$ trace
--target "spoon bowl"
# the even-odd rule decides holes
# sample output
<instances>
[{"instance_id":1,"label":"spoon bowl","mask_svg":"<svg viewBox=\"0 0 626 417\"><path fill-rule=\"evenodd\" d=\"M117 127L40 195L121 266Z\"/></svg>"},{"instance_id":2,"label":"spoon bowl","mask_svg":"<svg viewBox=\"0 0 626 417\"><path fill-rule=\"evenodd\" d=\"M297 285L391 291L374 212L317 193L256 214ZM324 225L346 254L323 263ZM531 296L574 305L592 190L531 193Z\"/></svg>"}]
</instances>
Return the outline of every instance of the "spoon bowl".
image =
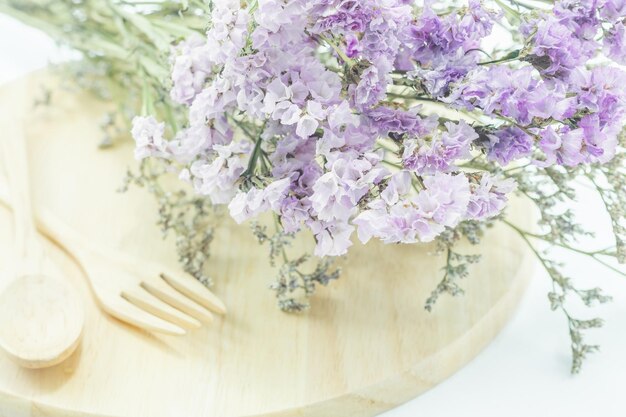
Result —
<instances>
[{"instance_id":1,"label":"spoon bowl","mask_svg":"<svg viewBox=\"0 0 626 417\"><path fill-rule=\"evenodd\" d=\"M79 298L74 289L61 280L42 275L25 275L11 281L0 294L0 345L13 361L26 368L41 368L56 365L71 355L78 346L82 331L84 319L83 309Z\"/></svg>"}]
</instances>

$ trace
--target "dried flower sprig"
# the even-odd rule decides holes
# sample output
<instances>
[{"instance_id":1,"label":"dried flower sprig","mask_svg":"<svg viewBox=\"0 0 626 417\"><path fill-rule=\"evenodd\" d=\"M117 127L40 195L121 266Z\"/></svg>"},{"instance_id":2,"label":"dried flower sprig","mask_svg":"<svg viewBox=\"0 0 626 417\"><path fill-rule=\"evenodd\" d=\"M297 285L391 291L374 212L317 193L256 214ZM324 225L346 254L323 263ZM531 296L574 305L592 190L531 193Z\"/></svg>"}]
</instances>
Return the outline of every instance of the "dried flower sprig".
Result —
<instances>
[{"instance_id":1,"label":"dried flower sprig","mask_svg":"<svg viewBox=\"0 0 626 417\"><path fill-rule=\"evenodd\" d=\"M292 233L287 233L276 224L275 233L268 234L267 227L254 222L250 225L254 235L261 244L268 243L269 247L269 257L271 266L275 266L277 257L281 262L275 281L269 286L276 294L278 305L283 311L292 312L301 312L309 307L308 298L314 294L317 284L325 286L340 276L341 272L340 268L333 268L334 259L328 257L315 260L315 268L310 267L311 256L307 252L294 257L287 254L287 247L291 246L292 241L296 236Z\"/></svg>"},{"instance_id":2,"label":"dried flower sprig","mask_svg":"<svg viewBox=\"0 0 626 417\"><path fill-rule=\"evenodd\" d=\"M147 189L154 197L158 205L158 218L157 223L163 234L164 240L171 234L175 235L176 248L179 262L185 271L207 286L212 286L212 279L207 274L207 262L210 256L210 249L214 236L215 220L220 217L219 209L208 203L206 199L201 198L183 189L172 191L161 184L166 176L166 168L153 161L143 161L140 165L139 171L136 175L129 169L119 190L125 193L132 185Z\"/></svg>"},{"instance_id":3,"label":"dried flower sprig","mask_svg":"<svg viewBox=\"0 0 626 417\"><path fill-rule=\"evenodd\" d=\"M626 263L626 156L626 152L621 152L608 164L595 167L587 172L587 176L590 180L600 196L612 221L613 232L616 244L614 254L618 261L623 264ZM623 142L621 146L626 146Z\"/></svg>"},{"instance_id":4,"label":"dried flower sprig","mask_svg":"<svg viewBox=\"0 0 626 417\"><path fill-rule=\"evenodd\" d=\"M611 300L610 296L604 295L601 289L597 287L586 290L579 289L573 284L572 279L562 274L560 270L561 265L549 258L547 253L539 251L530 239L535 238L543 239L539 236L522 230L516 226L507 222L524 240L540 262L552 281L552 290L548 293L551 309L561 311L567 320L571 344L572 358L571 372L576 374L580 371L583 360L588 354L598 350L598 346L585 344L583 330L602 327L603 322L600 318L584 319L575 318L566 306L566 301L572 296L578 297L583 302L585 306L590 307L597 303L605 303Z\"/></svg>"},{"instance_id":5,"label":"dried flower sprig","mask_svg":"<svg viewBox=\"0 0 626 417\"><path fill-rule=\"evenodd\" d=\"M480 222L471 220L462 222L456 229L448 228L436 238L436 249L434 255L446 254L446 260L445 265L442 269L443 273L442 279L437 285L425 302L424 308L428 311L432 311L440 295L445 294L456 296L464 294L464 289L460 286L458 281L468 276L470 272L470 265L478 263L481 259L481 254L461 254L454 250L456 246L463 238L473 245L479 245L486 229L491 228L496 218L492 218L488 220Z\"/></svg>"},{"instance_id":6,"label":"dried flower sprig","mask_svg":"<svg viewBox=\"0 0 626 417\"><path fill-rule=\"evenodd\" d=\"M469 266L480 261L480 255L465 255L455 252L449 247L446 251L446 264L443 269L445 274L442 279L425 302L425 308L428 312L432 310L440 295L445 293L455 296L465 293L459 285L457 281L461 279L466 278L469 274Z\"/></svg>"}]
</instances>

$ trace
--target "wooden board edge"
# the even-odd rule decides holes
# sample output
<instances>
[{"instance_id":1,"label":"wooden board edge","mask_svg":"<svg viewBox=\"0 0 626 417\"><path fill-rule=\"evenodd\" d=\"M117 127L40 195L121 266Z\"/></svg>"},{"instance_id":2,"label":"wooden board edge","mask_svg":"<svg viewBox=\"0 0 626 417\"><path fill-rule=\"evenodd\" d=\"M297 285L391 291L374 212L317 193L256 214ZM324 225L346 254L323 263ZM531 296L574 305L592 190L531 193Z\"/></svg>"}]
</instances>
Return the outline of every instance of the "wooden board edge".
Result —
<instances>
[{"instance_id":1,"label":"wooden board edge","mask_svg":"<svg viewBox=\"0 0 626 417\"><path fill-rule=\"evenodd\" d=\"M444 349L424 359L401 374L355 392L299 407L269 413L248 415L243 417L313 417L337 415L344 417L362 417L375 416L399 406L415 398L446 380L478 356L495 338L501 332L517 310L520 304L537 266L534 256L528 248L523 247L524 253L518 272L512 280L508 290L472 328ZM439 366L446 363L445 367Z\"/></svg>"}]
</instances>

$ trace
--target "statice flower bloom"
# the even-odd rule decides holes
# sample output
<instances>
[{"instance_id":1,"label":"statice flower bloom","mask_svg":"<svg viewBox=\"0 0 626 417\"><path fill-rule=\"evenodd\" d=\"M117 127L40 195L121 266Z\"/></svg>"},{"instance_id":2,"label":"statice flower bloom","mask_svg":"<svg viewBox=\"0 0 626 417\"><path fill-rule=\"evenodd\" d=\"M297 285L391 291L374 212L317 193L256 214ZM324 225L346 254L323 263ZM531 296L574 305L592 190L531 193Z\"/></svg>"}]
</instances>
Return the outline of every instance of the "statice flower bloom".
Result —
<instances>
[{"instance_id":1,"label":"statice flower bloom","mask_svg":"<svg viewBox=\"0 0 626 417\"><path fill-rule=\"evenodd\" d=\"M489 158L498 162L503 166L508 165L511 161L530 156L533 148L533 138L516 126L498 130L488 135L489 142L487 146Z\"/></svg>"},{"instance_id":2,"label":"statice flower bloom","mask_svg":"<svg viewBox=\"0 0 626 417\"><path fill-rule=\"evenodd\" d=\"M438 97L446 95L450 84L463 78L477 64L479 57L478 51L481 39L488 35L491 31L496 14L484 8L478 0L471 0L465 13L450 13L443 16L438 15L430 6L428 2L418 19L404 33L404 40L412 58L420 65L409 73L411 77L420 80L431 95Z\"/></svg>"},{"instance_id":3,"label":"statice flower bloom","mask_svg":"<svg viewBox=\"0 0 626 417\"><path fill-rule=\"evenodd\" d=\"M248 37L248 25L250 21L250 16L246 10L241 9L239 0L220 0L219 2L215 2L211 18L211 26L207 33L207 42L206 46L207 56L210 61L216 64L224 64L232 60L237 56L237 52L244 47Z\"/></svg>"},{"instance_id":4,"label":"statice flower bloom","mask_svg":"<svg viewBox=\"0 0 626 417\"><path fill-rule=\"evenodd\" d=\"M332 222L314 221L310 223L311 229L315 236L317 243L314 252L317 257L332 256L340 256L346 254L348 249L352 244L351 237L354 230L354 226L345 223L337 222Z\"/></svg>"},{"instance_id":5,"label":"statice flower bloom","mask_svg":"<svg viewBox=\"0 0 626 417\"><path fill-rule=\"evenodd\" d=\"M598 12L602 7L605 0L557 0L554 5L553 13L560 21L564 25L569 28L574 36L582 40L593 41L598 32L599 26L602 23L598 16Z\"/></svg>"},{"instance_id":6,"label":"statice flower bloom","mask_svg":"<svg viewBox=\"0 0 626 417\"><path fill-rule=\"evenodd\" d=\"M176 102L183 104L190 104L195 96L201 91L212 70L212 62L207 58L206 42L199 35L191 37L177 45L174 52L171 75L173 86L171 92L171 98Z\"/></svg>"},{"instance_id":7,"label":"statice flower bloom","mask_svg":"<svg viewBox=\"0 0 626 417\"><path fill-rule=\"evenodd\" d=\"M435 130L438 125L438 118L435 114L429 117L421 117L418 113L422 106L417 106L412 108L407 111L380 106L365 113L373 126L381 136L389 136L395 139L399 139L402 135L419 136L423 136Z\"/></svg>"},{"instance_id":8,"label":"statice flower bloom","mask_svg":"<svg viewBox=\"0 0 626 417\"><path fill-rule=\"evenodd\" d=\"M228 205L230 213L234 220L241 223L247 220L271 209L278 214L281 209L281 203L287 194L291 185L291 181L288 177L274 182L263 189L253 187L247 192L238 192Z\"/></svg>"},{"instance_id":9,"label":"statice flower bloom","mask_svg":"<svg viewBox=\"0 0 626 417\"><path fill-rule=\"evenodd\" d=\"M560 0L555 3L552 14L542 13L522 27L522 32L526 35L531 37L530 48L526 59L541 71L544 76L565 78L571 70L582 65L596 54L599 45L596 39L602 28L602 20L598 11L603 9L604 0L592 0L588 1L572 0Z\"/></svg>"},{"instance_id":10,"label":"statice flower bloom","mask_svg":"<svg viewBox=\"0 0 626 417\"><path fill-rule=\"evenodd\" d=\"M471 185L472 192L465 217L474 220L484 220L499 215L505 207L508 200L507 195L516 189L515 181L511 178L505 179L499 176L495 176L488 173L482 175L479 183Z\"/></svg>"},{"instance_id":11,"label":"statice flower bloom","mask_svg":"<svg viewBox=\"0 0 626 417\"><path fill-rule=\"evenodd\" d=\"M212 159L202 159L194 161L189 168L189 178L198 194L207 196L213 204L228 204L237 193L236 183L241 175L245 170L247 159L251 150L249 144L245 142L233 142L228 145L214 145L215 154Z\"/></svg>"},{"instance_id":12,"label":"statice flower bloom","mask_svg":"<svg viewBox=\"0 0 626 417\"><path fill-rule=\"evenodd\" d=\"M403 166L408 169L416 172L420 174L432 174L438 172L447 172L453 170L455 161L469 158L471 145L474 140L478 139L478 134L465 121L460 121L456 123L448 122L445 123L446 130L442 132L438 132L432 136L429 143L421 139L410 139L405 141L405 146L403 156Z\"/></svg>"},{"instance_id":13,"label":"statice flower bloom","mask_svg":"<svg viewBox=\"0 0 626 417\"><path fill-rule=\"evenodd\" d=\"M563 76L592 57L596 47L592 39L582 39L574 34L571 28L567 26L563 20L555 16L544 16L540 17L533 28L534 34L532 47L529 52L528 61L530 62L545 75L554 76Z\"/></svg>"},{"instance_id":14,"label":"statice flower bloom","mask_svg":"<svg viewBox=\"0 0 626 417\"><path fill-rule=\"evenodd\" d=\"M377 201L370 204L368 209L362 212L354 221L358 228L358 237L364 244L374 236L386 243L404 243L427 242L432 240L447 227L453 227L463 220L468 208L470 197L469 182L464 175L435 174L424 179L425 189L415 196L411 197L406 196L410 189L411 177L407 170L393 175L388 187L392 187L392 191L387 193L383 201Z\"/></svg>"},{"instance_id":15,"label":"statice flower bloom","mask_svg":"<svg viewBox=\"0 0 626 417\"><path fill-rule=\"evenodd\" d=\"M539 148L545 153L545 160L535 162L540 166L548 166L556 164L567 166L574 166L578 165L584 161L584 157L581 152L583 141L583 133L581 129L577 129L573 130L567 127L564 127L557 131L551 127L547 127L541 132L540 137Z\"/></svg>"},{"instance_id":16,"label":"statice flower bloom","mask_svg":"<svg viewBox=\"0 0 626 417\"><path fill-rule=\"evenodd\" d=\"M386 95L386 91L391 79L389 73L392 67L388 61L384 59L379 59L375 64L368 67L362 73L358 84L350 86L350 92L356 108L361 111L365 110L372 107L381 101Z\"/></svg>"},{"instance_id":17,"label":"statice flower bloom","mask_svg":"<svg viewBox=\"0 0 626 417\"><path fill-rule=\"evenodd\" d=\"M363 158L353 158L348 155L335 153L331 156L337 159L327 162L329 171L318 179L313 186L313 193L310 198L312 206L320 220L328 221L337 220L348 220L357 210L357 204L368 192L371 186L380 182L389 172L379 164L381 159L379 154L365 154Z\"/></svg>"},{"instance_id":18,"label":"statice flower bloom","mask_svg":"<svg viewBox=\"0 0 626 417\"><path fill-rule=\"evenodd\" d=\"M361 59L362 63L358 68L353 69L359 73L358 82L352 83L349 87L350 94L355 105L358 109L363 110L372 107L383 99L388 86L391 80L390 74L402 46L402 33L410 22L411 8L404 2L396 0L370 1L359 0L355 1L332 0L313 2L316 6L313 15L319 15L319 19L313 27L311 31L316 34L323 35L340 35L344 37L345 53L349 58Z\"/></svg>"},{"instance_id":19,"label":"statice flower bloom","mask_svg":"<svg viewBox=\"0 0 626 417\"><path fill-rule=\"evenodd\" d=\"M366 243L372 238L376 238L386 243L406 243L427 242L431 241L445 229L444 226L435 223L426 218L420 211L416 205L408 202L398 203L390 207L377 207L373 205L368 209L363 211L354 221L358 228L357 233L361 242ZM381 202L377 205L382 206Z\"/></svg>"},{"instance_id":20,"label":"statice flower bloom","mask_svg":"<svg viewBox=\"0 0 626 417\"><path fill-rule=\"evenodd\" d=\"M358 55L352 54L352 58L359 56L370 62L383 58L389 62L393 62L401 46L401 40L400 35L411 19L411 8L404 2L396 0L369 1L365 0L347 1L341 0L313 1L316 6L313 15L319 15L319 19L313 27L311 32L320 34L329 33L342 35L346 37L348 45L358 38Z\"/></svg>"},{"instance_id":21,"label":"statice flower bloom","mask_svg":"<svg viewBox=\"0 0 626 417\"><path fill-rule=\"evenodd\" d=\"M614 23L626 16L626 0L605 0L601 2L601 7L599 13L601 18L611 23Z\"/></svg>"},{"instance_id":22,"label":"statice flower bloom","mask_svg":"<svg viewBox=\"0 0 626 417\"><path fill-rule=\"evenodd\" d=\"M604 51L607 56L616 62L623 65L626 64L626 29L623 23L621 22L615 24L605 36L604 39Z\"/></svg>"},{"instance_id":23,"label":"statice flower bloom","mask_svg":"<svg viewBox=\"0 0 626 417\"><path fill-rule=\"evenodd\" d=\"M470 109L479 108L488 114L509 117L524 125L530 124L534 118L564 120L572 116L575 111L575 98L567 95L563 85L556 83L550 84L536 76L534 70L527 66L516 70L505 66L493 66L493 67L475 69L463 82L459 83L453 92L444 101Z\"/></svg>"},{"instance_id":24,"label":"statice flower bloom","mask_svg":"<svg viewBox=\"0 0 626 417\"><path fill-rule=\"evenodd\" d=\"M158 157L163 157L167 156L167 142L164 138L165 123L159 123L153 116L144 117L136 116L133 120L131 134L135 141L135 159L140 160L151 156Z\"/></svg>"},{"instance_id":25,"label":"statice flower bloom","mask_svg":"<svg viewBox=\"0 0 626 417\"><path fill-rule=\"evenodd\" d=\"M427 217L433 220L438 224L449 227L455 227L462 219L467 210L470 197L469 185L467 177L461 174L453 175L438 173L432 176L425 177L423 181L426 189L420 192L415 200L419 207L421 212Z\"/></svg>"}]
</instances>

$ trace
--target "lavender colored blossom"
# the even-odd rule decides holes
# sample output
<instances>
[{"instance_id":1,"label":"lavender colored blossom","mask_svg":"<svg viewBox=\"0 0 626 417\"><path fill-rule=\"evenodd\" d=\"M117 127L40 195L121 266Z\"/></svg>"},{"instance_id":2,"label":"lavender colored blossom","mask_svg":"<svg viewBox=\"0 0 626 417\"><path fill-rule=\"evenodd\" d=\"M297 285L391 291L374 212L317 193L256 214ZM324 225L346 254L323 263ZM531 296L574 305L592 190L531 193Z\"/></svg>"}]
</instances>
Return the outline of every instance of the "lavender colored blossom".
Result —
<instances>
[{"instance_id":1,"label":"lavender colored blossom","mask_svg":"<svg viewBox=\"0 0 626 417\"><path fill-rule=\"evenodd\" d=\"M167 143L164 137L165 124L163 122L159 123L153 116L145 117L138 117L133 118L131 134L135 141L135 158L139 160L152 156L166 156Z\"/></svg>"},{"instance_id":2,"label":"lavender colored blossom","mask_svg":"<svg viewBox=\"0 0 626 417\"><path fill-rule=\"evenodd\" d=\"M606 20L611 23L614 23L626 16L626 0L606 0L602 2L601 7L599 13L601 18Z\"/></svg>"},{"instance_id":3,"label":"lavender colored blossom","mask_svg":"<svg viewBox=\"0 0 626 417\"><path fill-rule=\"evenodd\" d=\"M250 155L250 145L244 142L233 142L228 145L213 145L215 153L211 159L202 160L196 160L189 166L190 178L195 190L198 194L208 196L213 204L228 204L238 191L235 185L241 174L245 171L246 158Z\"/></svg>"},{"instance_id":4,"label":"lavender colored blossom","mask_svg":"<svg viewBox=\"0 0 626 417\"><path fill-rule=\"evenodd\" d=\"M505 16L475 0L443 10L433 1L418 5L406 0L260 0L243 9L239 0L215 1L205 37L189 37L174 48L171 61L172 99L189 110L187 123L167 140L165 126L152 116L134 118L132 131L138 158L161 158L199 193L218 205L227 205L231 216L240 223L269 211L278 217L280 226L289 234L304 230L315 235L317 256L336 256L347 253L354 231L363 243L374 237L388 243L428 242L465 220L484 221L501 213L515 187L514 181L492 173L523 157L539 167L608 163L615 155L626 112L626 72L606 65L588 66L590 60L602 53L621 64L625 60L624 0L557 0L553 7L532 14L520 11L519 44L506 52L487 50L484 40Z\"/></svg>"},{"instance_id":5,"label":"lavender colored blossom","mask_svg":"<svg viewBox=\"0 0 626 417\"><path fill-rule=\"evenodd\" d=\"M193 36L177 45L174 51L171 75L173 86L171 92L171 96L174 101L183 104L190 104L195 96L202 90L205 82L210 75L212 70L212 63L208 55L206 41L199 36Z\"/></svg>"},{"instance_id":6,"label":"lavender colored blossom","mask_svg":"<svg viewBox=\"0 0 626 417\"><path fill-rule=\"evenodd\" d=\"M470 150L472 142L480 136L464 121L460 121L456 123L445 122L446 131L433 134L429 143L421 139L410 139L405 141L405 146L403 156L403 166L408 169L416 172L420 174L433 174L437 172L447 172L453 170L455 161L462 159L468 159L470 156Z\"/></svg>"},{"instance_id":7,"label":"lavender colored blossom","mask_svg":"<svg viewBox=\"0 0 626 417\"><path fill-rule=\"evenodd\" d=\"M286 196L291 185L291 181L288 177L274 182L263 189L259 189L255 187L246 192L239 191L230 202L228 208L233 219L239 223L249 219L271 209L275 212L279 213L282 205L282 201Z\"/></svg>"},{"instance_id":8,"label":"lavender colored blossom","mask_svg":"<svg viewBox=\"0 0 626 417\"><path fill-rule=\"evenodd\" d=\"M505 179L487 173L483 174L478 184L471 184L472 191L467 210L466 217L473 220L484 220L498 215L505 207L508 200L507 195L516 189L515 181L511 178Z\"/></svg>"},{"instance_id":9,"label":"lavender colored blossom","mask_svg":"<svg viewBox=\"0 0 626 417\"><path fill-rule=\"evenodd\" d=\"M378 133L383 136L389 135L393 138L398 138L404 134L419 136L423 136L434 130L438 124L438 118L435 116L424 118L418 114L420 107L413 107L407 111L381 106L373 109L365 113Z\"/></svg>"},{"instance_id":10,"label":"lavender colored blossom","mask_svg":"<svg viewBox=\"0 0 626 417\"><path fill-rule=\"evenodd\" d=\"M331 256L338 256L346 254L349 247L352 246L351 236L354 230L354 226L344 223L335 222L331 223L318 221L310 223L311 229L315 236L317 243L314 253L318 257Z\"/></svg>"},{"instance_id":11,"label":"lavender colored blossom","mask_svg":"<svg viewBox=\"0 0 626 417\"><path fill-rule=\"evenodd\" d=\"M616 62L623 65L626 64L626 29L623 22L618 22L605 34L604 41L604 48L605 54Z\"/></svg>"},{"instance_id":12,"label":"lavender colored blossom","mask_svg":"<svg viewBox=\"0 0 626 417\"><path fill-rule=\"evenodd\" d=\"M424 179L425 189L415 196L410 197L406 195L410 189L410 174L406 171L402 171L393 177L388 187L393 187L392 191L388 193L384 201L375 201L353 221L358 227L358 237L364 244L374 236L386 243L404 243L427 242L432 240L447 227L454 227L463 219L468 207L470 196L469 182L464 175L457 175L437 174Z\"/></svg>"},{"instance_id":13,"label":"lavender colored blossom","mask_svg":"<svg viewBox=\"0 0 626 417\"><path fill-rule=\"evenodd\" d=\"M567 166L576 166L584 161L584 157L581 152L583 141L583 133L581 129L570 130L567 126L556 132L552 127L548 127L540 133L541 139L539 143L539 147L545 154L545 161L537 163L541 166L547 166L557 164Z\"/></svg>"},{"instance_id":14,"label":"lavender colored blossom","mask_svg":"<svg viewBox=\"0 0 626 417\"><path fill-rule=\"evenodd\" d=\"M479 1L471 0L465 13L460 14L452 13L441 16L434 11L428 3L417 20L406 29L404 40L407 44L412 57L419 65L414 71L410 72L412 78L420 80L430 94L437 97L445 96L448 92L449 85L460 80L477 64L479 57L478 51L481 39L488 35L491 31L496 14L485 9Z\"/></svg>"},{"instance_id":15,"label":"lavender colored blossom","mask_svg":"<svg viewBox=\"0 0 626 417\"><path fill-rule=\"evenodd\" d=\"M554 76L563 76L592 57L595 47L592 40L582 39L574 34L571 28L564 24L563 20L553 16L543 16L536 21L536 26L532 29L534 33L533 44L527 59L530 62L545 75Z\"/></svg>"},{"instance_id":16,"label":"lavender colored blossom","mask_svg":"<svg viewBox=\"0 0 626 417\"><path fill-rule=\"evenodd\" d=\"M386 59L379 59L376 63L370 66L363 71L359 83L350 87L350 92L356 109L362 111L372 107L381 101L386 95L387 87L391 81L389 74L392 67Z\"/></svg>"},{"instance_id":17,"label":"lavender colored blossom","mask_svg":"<svg viewBox=\"0 0 626 417\"><path fill-rule=\"evenodd\" d=\"M488 149L488 154L491 159L495 160L503 166L508 165L511 161L530 156L533 148L533 138L525 132L517 127L513 126L498 130L488 135L489 140Z\"/></svg>"},{"instance_id":18,"label":"lavender colored blossom","mask_svg":"<svg viewBox=\"0 0 626 417\"><path fill-rule=\"evenodd\" d=\"M363 158L353 159L343 154L334 154L335 160L327 163L329 171L318 179L313 186L313 193L310 198L312 206L320 220L328 221L341 220L346 221L357 212L357 204L368 192L373 184L377 184L388 174L387 170L379 165L380 156L376 154L365 154Z\"/></svg>"}]
</instances>

